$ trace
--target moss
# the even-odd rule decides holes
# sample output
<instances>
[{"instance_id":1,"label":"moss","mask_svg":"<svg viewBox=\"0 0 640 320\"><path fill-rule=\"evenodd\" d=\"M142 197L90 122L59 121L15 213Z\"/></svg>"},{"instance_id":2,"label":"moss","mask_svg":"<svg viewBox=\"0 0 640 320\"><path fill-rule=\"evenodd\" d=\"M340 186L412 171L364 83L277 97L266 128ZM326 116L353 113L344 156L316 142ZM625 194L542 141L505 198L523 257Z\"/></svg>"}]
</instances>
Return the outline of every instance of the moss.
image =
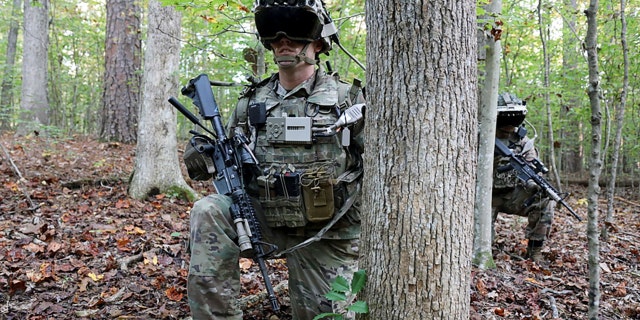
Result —
<instances>
[{"instance_id":1,"label":"moss","mask_svg":"<svg viewBox=\"0 0 640 320\"><path fill-rule=\"evenodd\" d=\"M198 194L191 189L192 188L187 187L175 186L176 185L169 187L164 193L169 197L176 198L184 200L191 202L193 202L199 198Z\"/></svg>"},{"instance_id":2,"label":"moss","mask_svg":"<svg viewBox=\"0 0 640 320\"><path fill-rule=\"evenodd\" d=\"M496 267L491 251L487 251L489 252L479 252L474 255L472 262L473 265L479 268L484 270L489 269L495 269Z\"/></svg>"}]
</instances>

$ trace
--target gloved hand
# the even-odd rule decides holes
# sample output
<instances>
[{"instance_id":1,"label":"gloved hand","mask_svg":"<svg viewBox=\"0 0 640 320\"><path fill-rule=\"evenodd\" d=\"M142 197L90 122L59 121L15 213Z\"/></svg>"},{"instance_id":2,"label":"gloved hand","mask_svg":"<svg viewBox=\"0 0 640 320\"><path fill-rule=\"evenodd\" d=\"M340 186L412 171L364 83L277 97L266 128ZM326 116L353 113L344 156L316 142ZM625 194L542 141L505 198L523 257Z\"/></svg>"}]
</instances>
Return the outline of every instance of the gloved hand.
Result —
<instances>
[{"instance_id":1,"label":"gloved hand","mask_svg":"<svg viewBox=\"0 0 640 320\"><path fill-rule=\"evenodd\" d=\"M525 189L530 192L536 192L542 189L540 187L539 185L535 183L533 179L529 179L525 185Z\"/></svg>"}]
</instances>

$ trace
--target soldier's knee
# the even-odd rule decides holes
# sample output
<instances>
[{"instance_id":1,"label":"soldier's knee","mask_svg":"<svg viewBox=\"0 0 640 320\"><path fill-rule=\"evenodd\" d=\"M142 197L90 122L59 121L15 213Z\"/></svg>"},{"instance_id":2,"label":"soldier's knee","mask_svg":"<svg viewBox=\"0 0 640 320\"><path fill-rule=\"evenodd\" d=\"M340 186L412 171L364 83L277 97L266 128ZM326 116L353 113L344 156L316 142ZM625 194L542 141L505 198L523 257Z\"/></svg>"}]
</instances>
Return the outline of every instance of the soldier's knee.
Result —
<instances>
[{"instance_id":1,"label":"soldier's knee","mask_svg":"<svg viewBox=\"0 0 640 320\"><path fill-rule=\"evenodd\" d=\"M226 215L228 212L231 204L231 200L228 196L217 194L211 194L195 202L191 210L190 214L192 219L196 218L196 216L207 215Z\"/></svg>"}]
</instances>

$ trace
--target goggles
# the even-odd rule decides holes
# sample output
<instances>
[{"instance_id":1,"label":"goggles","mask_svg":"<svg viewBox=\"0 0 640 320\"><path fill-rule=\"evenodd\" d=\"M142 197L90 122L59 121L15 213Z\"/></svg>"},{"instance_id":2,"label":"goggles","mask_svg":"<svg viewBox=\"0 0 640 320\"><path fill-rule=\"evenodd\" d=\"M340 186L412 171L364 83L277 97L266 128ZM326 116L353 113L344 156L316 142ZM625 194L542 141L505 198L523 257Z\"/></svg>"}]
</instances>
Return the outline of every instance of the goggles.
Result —
<instances>
[{"instance_id":1,"label":"goggles","mask_svg":"<svg viewBox=\"0 0 640 320\"><path fill-rule=\"evenodd\" d=\"M283 36L295 41L306 42L311 42L320 38L323 27L315 13L301 8L293 7L282 7L275 10L271 8L266 8L256 12L255 17L256 26L261 41L268 43L274 41Z\"/></svg>"},{"instance_id":2,"label":"goggles","mask_svg":"<svg viewBox=\"0 0 640 320\"><path fill-rule=\"evenodd\" d=\"M499 128L505 126L512 126L516 127L523 123L526 117L526 109L524 110L510 110L498 111L496 126Z\"/></svg>"},{"instance_id":3,"label":"goggles","mask_svg":"<svg viewBox=\"0 0 640 320\"><path fill-rule=\"evenodd\" d=\"M315 7L317 2L322 0L255 0L255 8L270 6L286 5L287 6L306 6L311 8Z\"/></svg>"}]
</instances>

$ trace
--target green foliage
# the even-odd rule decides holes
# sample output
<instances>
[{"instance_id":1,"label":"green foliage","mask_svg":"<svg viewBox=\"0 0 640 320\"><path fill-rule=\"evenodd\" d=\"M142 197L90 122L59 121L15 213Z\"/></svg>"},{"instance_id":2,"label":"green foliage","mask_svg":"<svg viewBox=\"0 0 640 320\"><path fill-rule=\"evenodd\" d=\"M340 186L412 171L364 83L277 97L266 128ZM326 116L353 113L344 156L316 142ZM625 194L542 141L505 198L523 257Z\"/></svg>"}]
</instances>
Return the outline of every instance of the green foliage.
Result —
<instances>
[{"instance_id":1,"label":"green foliage","mask_svg":"<svg viewBox=\"0 0 640 320\"><path fill-rule=\"evenodd\" d=\"M49 101L51 110L51 123L59 128L72 132L93 133L96 128L98 113L102 96L102 85L104 69L105 16L104 3L96 0L83 1L81 6L76 1L62 0L51 2L50 9L51 22L50 26L49 75Z\"/></svg>"},{"instance_id":2,"label":"green foliage","mask_svg":"<svg viewBox=\"0 0 640 320\"><path fill-rule=\"evenodd\" d=\"M341 276L338 276L331 285L331 290L324 296L329 300L335 302L341 302L346 306L343 313L323 313L316 316L313 320L317 320L332 317L333 319L340 320L344 319L346 313L353 313L364 314L368 313L368 306L366 302L356 300L356 296L364 287L366 283L366 274L364 270L359 270L353 274L353 277L350 284L349 284L348 280Z\"/></svg>"}]
</instances>

